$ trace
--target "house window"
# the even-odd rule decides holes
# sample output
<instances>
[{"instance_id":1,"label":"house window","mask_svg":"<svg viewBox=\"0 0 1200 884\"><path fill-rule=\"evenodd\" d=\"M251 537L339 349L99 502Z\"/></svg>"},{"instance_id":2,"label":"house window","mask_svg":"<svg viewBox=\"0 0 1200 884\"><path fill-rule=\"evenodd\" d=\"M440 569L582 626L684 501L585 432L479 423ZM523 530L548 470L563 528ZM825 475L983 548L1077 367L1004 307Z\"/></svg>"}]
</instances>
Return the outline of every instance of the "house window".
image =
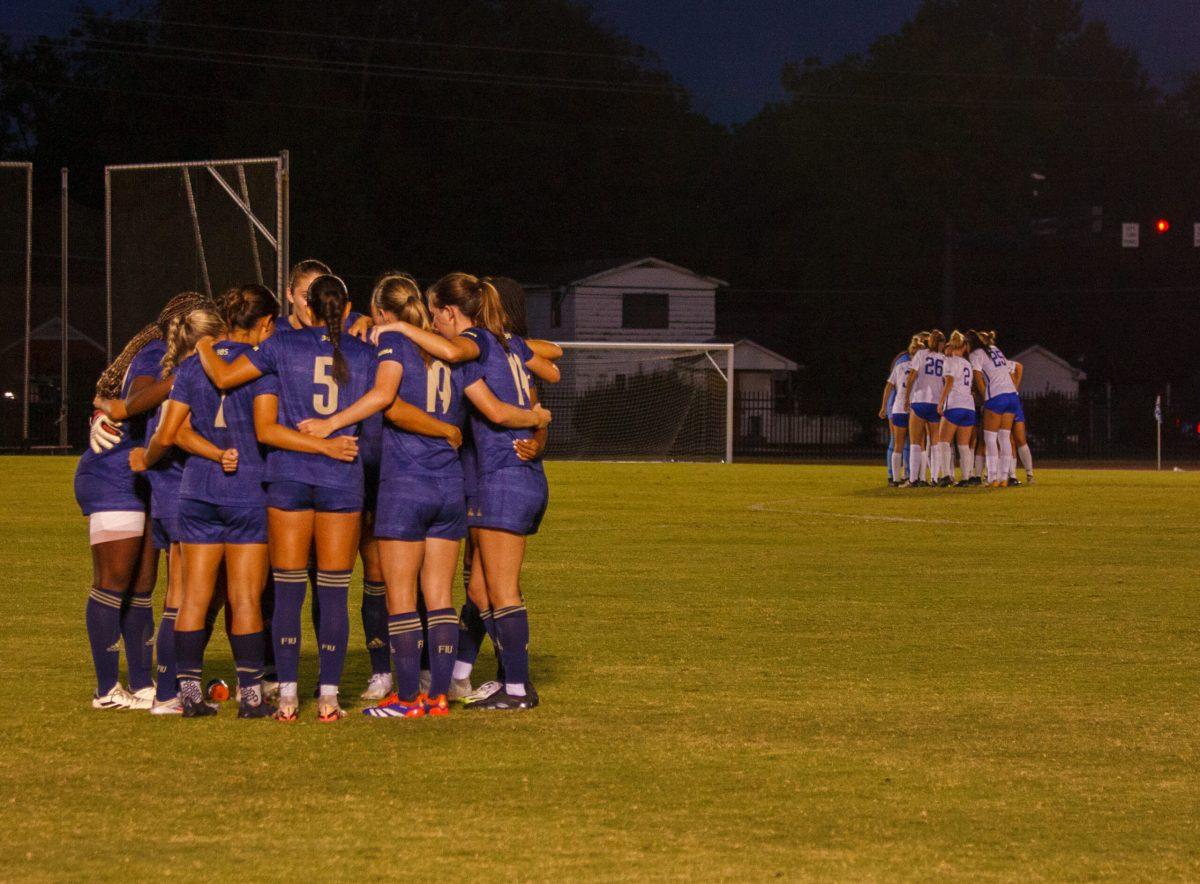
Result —
<instances>
[{"instance_id":1,"label":"house window","mask_svg":"<svg viewBox=\"0 0 1200 884\"><path fill-rule=\"evenodd\" d=\"M566 295L565 291L561 290L551 291L551 327L558 328L562 326L562 319L563 305Z\"/></svg>"},{"instance_id":2,"label":"house window","mask_svg":"<svg viewBox=\"0 0 1200 884\"><path fill-rule=\"evenodd\" d=\"M622 294L622 329L669 329L669 294L664 292L638 292Z\"/></svg>"}]
</instances>

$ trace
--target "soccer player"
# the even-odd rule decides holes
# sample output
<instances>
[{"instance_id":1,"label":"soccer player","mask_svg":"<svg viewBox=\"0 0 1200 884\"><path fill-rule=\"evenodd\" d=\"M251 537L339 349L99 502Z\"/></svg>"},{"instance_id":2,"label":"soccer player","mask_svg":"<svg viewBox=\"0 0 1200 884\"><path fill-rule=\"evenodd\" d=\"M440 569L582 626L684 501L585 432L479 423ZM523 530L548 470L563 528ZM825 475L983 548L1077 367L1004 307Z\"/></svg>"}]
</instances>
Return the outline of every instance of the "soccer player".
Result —
<instances>
[{"instance_id":1,"label":"soccer player","mask_svg":"<svg viewBox=\"0 0 1200 884\"><path fill-rule=\"evenodd\" d=\"M950 443L956 443L961 472L958 487L967 487L970 483L973 456L970 441L976 417L973 392L973 371L969 362L965 357L969 350L963 332L956 330L951 333L946 346L947 357L944 364L945 383L939 399L938 410L941 418L934 455L938 460L942 477L939 484L944 487L953 484L953 454Z\"/></svg>"},{"instance_id":2,"label":"soccer player","mask_svg":"<svg viewBox=\"0 0 1200 884\"><path fill-rule=\"evenodd\" d=\"M154 630L151 603L159 565L147 516L149 508L149 488L144 478L135 475L129 465L129 451L144 437L145 415L159 405L169 392L170 382L161 380L161 360L166 348L162 338L166 325L175 317L205 303L203 296L189 292L176 296L164 308L155 323L146 326L128 342L116 360L103 371L96 388L98 413L93 420L92 444L79 460L74 481L75 498L88 521L93 564L93 580L87 605L86 621L98 686L91 705L97 709L150 709L154 700L150 641ZM130 691L119 684L119 648L124 639L129 671ZM113 433L103 429L111 416Z\"/></svg>"},{"instance_id":3,"label":"soccer player","mask_svg":"<svg viewBox=\"0 0 1200 884\"><path fill-rule=\"evenodd\" d=\"M908 364L909 368L905 382L905 389L910 411L909 434L910 465L909 478L904 487L920 487L926 484L923 478L926 444L930 439L929 424L937 426L941 420L936 404L943 385L944 359L942 354L945 338L941 331L936 329L930 332L924 347L916 352ZM930 460L930 484L935 484L939 476L931 455Z\"/></svg>"},{"instance_id":4,"label":"soccer player","mask_svg":"<svg viewBox=\"0 0 1200 884\"><path fill-rule=\"evenodd\" d=\"M890 438L888 451L889 461L889 487L900 486L904 465L908 423L908 405L906 393L906 380L912 356L920 349L920 340L916 334L911 338L908 348L894 359L891 371L885 385L879 414L880 418L889 421Z\"/></svg>"},{"instance_id":5,"label":"soccer player","mask_svg":"<svg viewBox=\"0 0 1200 884\"><path fill-rule=\"evenodd\" d=\"M254 396L254 421L258 441L269 446L266 470L269 548L275 588L275 605L272 628L280 686L278 721L295 721L298 716L298 673L300 649L300 614L306 589L309 552L315 540L317 559L317 594L320 598L318 721L331 723L346 716L337 701L349 630L347 600L350 575L357 552L364 492L363 467L358 455L357 436L350 427L325 440L298 432L300 421L336 413L341 402L352 402L364 395L373 375L373 354L368 346L342 332L350 306L348 291L340 278L323 274L308 285L306 305L319 325L269 337L261 346L225 363L207 339L196 348L206 373L222 391L274 374L278 392Z\"/></svg>"},{"instance_id":6,"label":"soccer player","mask_svg":"<svg viewBox=\"0 0 1200 884\"><path fill-rule=\"evenodd\" d=\"M1007 460L1011 452L1011 431L1019 401L1006 358L1000 349L994 345L995 331L972 331L968 333L971 349L969 358L974 374L975 384L984 399L983 430L989 486L995 488L1007 486L1008 467Z\"/></svg>"},{"instance_id":7,"label":"soccer player","mask_svg":"<svg viewBox=\"0 0 1200 884\"><path fill-rule=\"evenodd\" d=\"M474 510L468 509L468 525L477 528L479 555L486 581L494 641L500 650L506 681L478 691L464 703L471 709L530 709L539 703L529 679L528 664L529 625L519 580L527 537L537 532L547 504L548 490L540 460L522 460L516 453L515 442L532 437L531 429L510 429L484 404L489 396L516 408L530 407L529 371L552 383L558 381L558 369L548 358L535 354L521 337L508 333L498 293L489 280L454 272L437 281L426 294L437 335L402 322L397 329L434 357L452 363L465 362L464 392L472 402L471 429L477 467L477 496Z\"/></svg>"},{"instance_id":8,"label":"soccer player","mask_svg":"<svg viewBox=\"0 0 1200 884\"><path fill-rule=\"evenodd\" d=\"M1027 483L1032 484L1034 480L1032 456L1027 437L1026 420L1020 393L1020 388L1023 377L1023 366L1020 362L1010 361L1010 371L1017 394L1017 409L1014 417L1011 440L1013 455L1010 459L1009 485L1021 485L1016 478L1016 460L1018 456L1025 471Z\"/></svg>"}]
</instances>

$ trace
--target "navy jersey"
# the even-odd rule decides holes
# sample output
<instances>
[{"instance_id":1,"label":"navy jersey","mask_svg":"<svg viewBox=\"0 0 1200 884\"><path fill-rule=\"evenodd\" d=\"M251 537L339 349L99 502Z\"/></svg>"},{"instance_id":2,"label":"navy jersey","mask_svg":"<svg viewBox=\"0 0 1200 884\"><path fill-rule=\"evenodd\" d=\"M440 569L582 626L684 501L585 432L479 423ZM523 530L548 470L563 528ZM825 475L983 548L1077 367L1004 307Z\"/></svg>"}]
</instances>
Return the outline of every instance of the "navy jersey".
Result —
<instances>
[{"instance_id":1,"label":"navy jersey","mask_svg":"<svg viewBox=\"0 0 1200 884\"><path fill-rule=\"evenodd\" d=\"M302 325L299 329L291 324L291 319L297 315L293 313L286 319L275 323L275 333L281 332L289 332L302 331L310 327ZM348 314L343 324L343 331L348 333L350 328L360 319L363 317L363 314L351 310ZM319 325L318 328L323 328L323 325Z\"/></svg>"},{"instance_id":2,"label":"navy jersey","mask_svg":"<svg viewBox=\"0 0 1200 884\"><path fill-rule=\"evenodd\" d=\"M108 450L98 454L88 448L81 457L77 469L77 473L96 476L112 483L124 483L132 486L134 476L129 465L129 450L144 445L148 416L142 414L129 418L123 424L121 441ZM133 379L139 376L150 376L158 380L161 374L161 360L167 348L163 340L154 340L145 345L134 357L123 379L120 394L123 399L129 395Z\"/></svg>"},{"instance_id":3,"label":"navy jersey","mask_svg":"<svg viewBox=\"0 0 1200 884\"><path fill-rule=\"evenodd\" d=\"M392 361L400 364L403 373L397 397L439 420L460 426L464 423L463 383L464 373L461 368L453 368L439 360L431 360L427 366L421 350L410 340L400 333L386 333L380 336L377 349L378 362ZM402 472L449 477L462 476L462 470L458 453L445 439L407 432L388 422L384 431L382 475L386 479Z\"/></svg>"},{"instance_id":4,"label":"navy jersey","mask_svg":"<svg viewBox=\"0 0 1200 884\"><path fill-rule=\"evenodd\" d=\"M265 375L275 375L278 383L279 425L295 430L304 419L328 417L361 397L374 385L375 363L372 349L353 337L342 336L341 349L347 364L350 379L344 384L337 383L333 371L333 349L323 328L308 328L270 337L259 347L245 355ZM321 455L273 448L267 455L267 482L290 481L362 493L364 480L362 458L346 463ZM359 424L335 431L334 436L361 435Z\"/></svg>"},{"instance_id":5,"label":"navy jersey","mask_svg":"<svg viewBox=\"0 0 1200 884\"><path fill-rule=\"evenodd\" d=\"M179 490L186 462L190 459L186 452L177 447L171 447L145 474L151 486L151 513L154 518L170 519L175 517L178 510ZM145 437L145 445L149 444L161 421L166 405L165 400L149 416L146 422Z\"/></svg>"},{"instance_id":6,"label":"navy jersey","mask_svg":"<svg viewBox=\"0 0 1200 884\"><path fill-rule=\"evenodd\" d=\"M513 406L527 409L531 407L529 374L524 363L534 356L524 340L516 335L509 335L507 351L491 332L475 326L463 332L463 336L474 340L480 349L479 358L462 366L464 390L482 378L498 400ZM512 447L515 440L532 438L534 431L528 428L512 429L490 422L475 410L471 410L471 427L477 474L481 476L508 467L522 467L542 471L540 461L522 461Z\"/></svg>"},{"instance_id":7,"label":"navy jersey","mask_svg":"<svg viewBox=\"0 0 1200 884\"><path fill-rule=\"evenodd\" d=\"M236 449L238 453L238 468L233 474L226 474L219 463L197 456L189 457L185 466L179 493L181 497L225 505L265 505L266 499L262 485L266 472L265 450L256 439L253 417L253 405L256 394L277 393L277 377L268 375L222 394L204 372L198 358L192 355L179 366L170 398L188 406L191 412L191 426L196 433L220 449ZM249 344L222 340L215 345L216 354L228 363L254 348Z\"/></svg>"}]
</instances>

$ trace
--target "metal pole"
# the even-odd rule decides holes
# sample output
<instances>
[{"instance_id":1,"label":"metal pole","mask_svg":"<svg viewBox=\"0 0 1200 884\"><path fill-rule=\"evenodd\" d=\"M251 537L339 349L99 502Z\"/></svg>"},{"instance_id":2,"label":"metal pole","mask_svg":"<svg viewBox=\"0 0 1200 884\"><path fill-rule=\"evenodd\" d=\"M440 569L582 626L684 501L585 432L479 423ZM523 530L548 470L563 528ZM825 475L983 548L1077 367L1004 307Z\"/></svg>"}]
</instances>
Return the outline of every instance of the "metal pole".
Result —
<instances>
[{"instance_id":1,"label":"metal pole","mask_svg":"<svg viewBox=\"0 0 1200 884\"><path fill-rule=\"evenodd\" d=\"M65 167L60 170L61 178L61 338L60 393L59 446L65 448L69 445L68 433L69 407L69 327L68 304L69 278L69 169Z\"/></svg>"},{"instance_id":2,"label":"metal pole","mask_svg":"<svg viewBox=\"0 0 1200 884\"><path fill-rule=\"evenodd\" d=\"M257 241L257 235L254 223L253 213L248 213L248 224L251 250L255 268L256 278L259 285L264 284L260 254ZM251 208L250 198L244 164L237 166L240 193L247 210Z\"/></svg>"},{"instance_id":3,"label":"metal pole","mask_svg":"<svg viewBox=\"0 0 1200 884\"><path fill-rule=\"evenodd\" d=\"M734 456L734 443L735 431L734 420L735 390L734 361L735 351L732 346L727 352L726 388L726 434L725 457L726 463L732 463Z\"/></svg>"},{"instance_id":4,"label":"metal pole","mask_svg":"<svg viewBox=\"0 0 1200 884\"><path fill-rule=\"evenodd\" d=\"M202 237L188 168L182 168L181 173L183 178L190 217L192 221L198 256L204 287L205 294L211 298L212 292L204 251Z\"/></svg>"},{"instance_id":5,"label":"metal pole","mask_svg":"<svg viewBox=\"0 0 1200 884\"><path fill-rule=\"evenodd\" d=\"M290 311L290 299L286 297L284 287L290 265L290 152L282 149L277 167L277 272L276 293L280 301L282 314L286 316Z\"/></svg>"},{"instance_id":6,"label":"metal pole","mask_svg":"<svg viewBox=\"0 0 1200 884\"><path fill-rule=\"evenodd\" d=\"M111 169L106 166L105 173L105 277L106 299L106 364L112 364L112 314L113 310L112 299L112 236L111 213Z\"/></svg>"},{"instance_id":7,"label":"metal pole","mask_svg":"<svg viewBox=\"0 0 1200 884\"><path fill-rule=\"evenodd\" d=\"M25 317L24 342L23 414L22 435L23 447L27 449L29 445L29 407L30 385L31 343L32 275L32 211L33 185L32 164L26 164L26 249L25 272Z\"/></svg>"}]
</instances>

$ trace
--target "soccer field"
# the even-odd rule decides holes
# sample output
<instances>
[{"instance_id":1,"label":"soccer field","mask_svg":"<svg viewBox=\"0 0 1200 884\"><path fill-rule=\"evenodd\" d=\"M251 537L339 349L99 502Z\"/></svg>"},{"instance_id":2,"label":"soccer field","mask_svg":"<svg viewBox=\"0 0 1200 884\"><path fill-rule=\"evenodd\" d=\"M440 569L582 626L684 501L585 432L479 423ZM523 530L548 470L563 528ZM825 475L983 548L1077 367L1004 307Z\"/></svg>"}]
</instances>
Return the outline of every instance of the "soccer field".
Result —
<instances>
[{"instance_id":1,"label":"soccer field","mask_svg":"<svg viewBox=\"0 0 1200 884\"><path fill-rule=\"evenodd\" d=\"M214 719L190 720L91 710L92 673L82 617L90 573L85 524L72 500L73 459L0 458L3 487L0 617L0 679L4 688L1 834L7 879L419 877L430 879L824 879L1035 878L1196 879L1200 874L1200 666L1198 473L1043 470L1033 488L886 490L881 467L549 464L552 504L525 571L533 672L544 705L528 713L454 713L447 719L368 720L357 714L336 725L319 725L310 701L298 725L237 720L231 703ZM346 694L356 698L367 676L355 580ZM227 642L218 631L205 675L233 676ZM311 686L317 655L308 635L301 686ZM475 678L493 670L488 649Z\"/></svg>"}]
</instances>

